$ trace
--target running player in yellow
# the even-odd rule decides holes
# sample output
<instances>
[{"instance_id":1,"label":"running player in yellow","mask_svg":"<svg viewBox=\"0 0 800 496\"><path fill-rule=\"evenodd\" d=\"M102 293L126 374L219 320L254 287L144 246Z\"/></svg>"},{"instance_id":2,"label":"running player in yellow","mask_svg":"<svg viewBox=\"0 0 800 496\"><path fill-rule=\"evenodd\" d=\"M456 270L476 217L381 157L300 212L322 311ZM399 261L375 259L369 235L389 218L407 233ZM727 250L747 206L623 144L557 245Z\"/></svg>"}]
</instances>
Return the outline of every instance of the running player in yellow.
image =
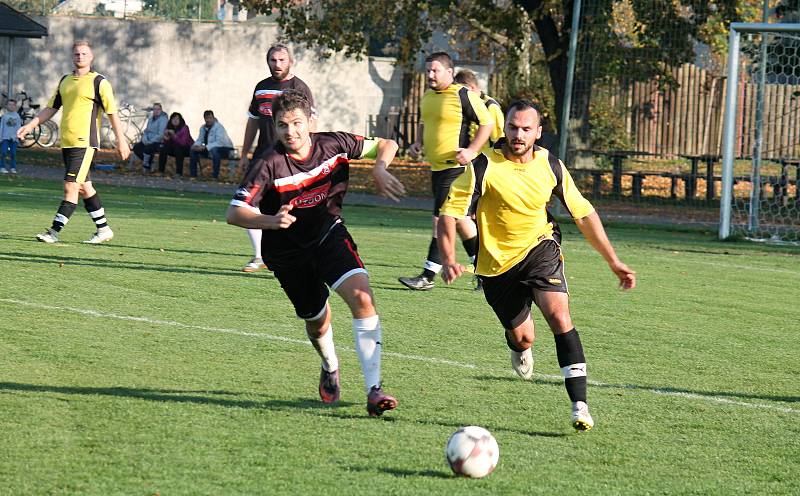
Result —
<instances>
[{"instance_id":1,"label":"running player in yellow","mask_svg":"<svg viewBox=\"0 0 800 496\"><path fill-rule=\"evenodd\" d=\"M532 379L534 326L530 313L532 302L538 306L554 335L558 360L572 406L572 425L578 431L592 429L594 422L588 410L586 361L578 332L571 319L559 228L545 207L553 195L558 197L584 236L605 260L625 291L636 285L635 273L618 258L593 207L579 192L563 163L545 149L533 144L541 135L540 112L533 102L521 100L511 104L506 116L505 137L490 150L478 157L452 185L447 199L440 211L438 237L443 263L442 278L448 284L460 276L466 269L455 261L454 250L456 219L464 217L474 196L478 196L477 219L480 243L475 272L481 277L485 296L504 328L514 370L525 380Z\"/></svg>"},{"instance_id":2,"label":"running player in yellow","mask_svg":"<svg viewBox=\"0 0 800 496\"><path fill-rule=\"evenodd\" d=\"M434 196L432 237L422 274L415 277L400 277L399 281L409 289L418 290L431 290L434 286L434 276L442 269L436 237L439 209L447 194L451 183L463 172L465 167L477 156L492 132L493 121L489 112L477 94L454 82L454 63L447 53L435 52L426 59L426 67L429 90L424 93L420 106L421 128L417 139L422 136L422 143L416 142L409 149L412 158L416 158L424 147L424 158L431 165L432 191ZM468 256L474 258L477 251L477 232L474 223L469 217L458 221L458 232ZM469 130L472 123L477 125L474 138L470 138Z\"/></svg>"},{"instance_id":3,"label":"running player in yellow","mask_svg":"<svg viewBox=\"0 0 800 496\"><path fill-rule=\"evenodd\" d=\"M95 151L98 147L102 112L107 114L115 135L118 155L124 162L130 154L128 143L122 135L120 122L117 115L117 107L110 83L104 76L91 70L93 54L89 41L81 40L73 43L72 56L75 69L61 79L55 92L45 108L32 120L18 131L18 136L25 136L37 126L53 117L62 106L61 137L62 155L65 167L64 186L64 198L59 207L51 227L36 236L38 240L47 243L56 243L60 232L76 209L79 196L83 198L85 208L95 223L97 230L85 243L98 244L113 239L113 233L106 220L104 208L90 178L90 169Z\"/></svg>"}]
</instances>

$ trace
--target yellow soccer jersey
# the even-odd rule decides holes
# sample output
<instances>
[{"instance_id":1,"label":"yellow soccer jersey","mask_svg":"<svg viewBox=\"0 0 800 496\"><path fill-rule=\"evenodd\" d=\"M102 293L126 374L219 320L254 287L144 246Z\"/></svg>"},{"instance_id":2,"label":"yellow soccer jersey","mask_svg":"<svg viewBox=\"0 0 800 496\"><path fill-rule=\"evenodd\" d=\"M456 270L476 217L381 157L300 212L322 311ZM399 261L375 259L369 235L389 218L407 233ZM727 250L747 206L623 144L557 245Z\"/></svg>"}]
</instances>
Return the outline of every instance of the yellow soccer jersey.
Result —
<instances>
[{"instance_id":1,"label":"yellow soccer jersey","mask_svg":"<svg viewBox=\"0 0 800 496\"><path fill-rule=\"evenodd\" d=\"M456 167L460 167L455 158L458 148L466 148L470 143L470 124L487 125L493 122L491 115L477 93L469 91L465 86L453 83L442 91L429 90L424 93L420 106L422 122L424 127L423 140L426 161L430 162L432 171L438 171Z\"/></svg>"},{"instance_id":2,"label":"yellow soccer jersey","mask_svg":"<svg viewBox=\"0 0 800 496\"><path fill-rule=\"evenodd\" d=\"M483 101L494 121L494 125L491 132L489 139L483 148L484 151L490 149L498 140L504 136L504 117L502 109L499 103L491 97L481 92L481 100ZM473 123L470 126L470 139L473 139L477 131L477 124Z\"/></svg>"},{"instance_id":3,"label":"yellow soccer jersey","mask_svg":"<svg viewBox=\"0 0 800 496\"><path fill-rule=\"evenodd\" d=\"M523 164L516 163L506 160L499 145L478 156L452 184L447 198L440 211L440 215L462 218L466 216L473 194L479 196L476 218L479 234L480 245L477 260L476 274L487 276L495 276L503 273L522 260L536 245L547 239L553 239L554 225L545 208L553 194L557 196L574 219L583 218L595 211L593 207L580 193L563 163L545 149L536 147L533 160Z\"/></svg>"},{"instance_id":4,"label":"yellow soccer jersey","mask_svg":"<svg viewBox=\"0 0 800 496\"><path fill-rule=\"evenodd\" d=\"M101 125L102 111L110 115L118 112L111 85L103 76L93 71L82 76L77 76L70 74L63 77L47 106L57 110L63 106L63 111L60 128L62 148L97 148L99 144L99 133Z\"/></svg>"}]
</instances>

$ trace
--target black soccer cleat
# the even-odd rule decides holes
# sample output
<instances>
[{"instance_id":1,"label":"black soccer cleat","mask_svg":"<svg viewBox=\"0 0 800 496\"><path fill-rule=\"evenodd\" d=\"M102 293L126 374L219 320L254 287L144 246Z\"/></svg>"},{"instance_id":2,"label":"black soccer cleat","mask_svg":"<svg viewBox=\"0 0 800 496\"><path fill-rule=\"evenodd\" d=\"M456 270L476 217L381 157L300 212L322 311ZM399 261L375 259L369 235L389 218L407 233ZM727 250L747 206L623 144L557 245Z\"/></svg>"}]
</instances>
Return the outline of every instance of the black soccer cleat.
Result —
<instances>
[{"instance_id":1,"label":"black soccer cleat","mask_svg":"<svg viewBox=\"0 0 800 496\"><path fill-rule=\"evenodd\" d=\"M367 410L370 416L381 416L386 411L395 409L398 403L395 398L383 392L380 386L373 386L370 390L367 400Z\"/></svg>"}]
</instances>

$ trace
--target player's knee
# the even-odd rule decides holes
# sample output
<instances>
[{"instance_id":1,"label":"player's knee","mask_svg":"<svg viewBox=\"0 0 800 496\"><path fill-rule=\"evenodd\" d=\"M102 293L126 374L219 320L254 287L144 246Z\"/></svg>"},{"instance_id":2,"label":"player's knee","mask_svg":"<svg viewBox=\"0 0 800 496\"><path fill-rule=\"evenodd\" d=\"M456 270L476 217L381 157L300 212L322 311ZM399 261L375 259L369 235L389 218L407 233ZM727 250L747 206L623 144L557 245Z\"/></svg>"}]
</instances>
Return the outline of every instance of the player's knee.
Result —
<instances>
[{"instance_id":1,"label":"player's knee","mask_svg":"<svg viewBox=\"0 0 800 496\"><path fill-rule=\"evenodd\" d=\"M573 327L569 312L558 311L556 312L543 312L543 315L549 326L554 332L558 332L571 329Z\"/></svg>"},{"instance_id":2,"label":"player's knee","mask_svg":"<svg viewBox=\"0 0 800 496\"><path fill-rule=\"evenodd\" d=\"M348 303L354 316L360 315L365 313L374 314L374 305L371 291L362 289L356 289L348 296Z\"/></svg>"}]
</instances>

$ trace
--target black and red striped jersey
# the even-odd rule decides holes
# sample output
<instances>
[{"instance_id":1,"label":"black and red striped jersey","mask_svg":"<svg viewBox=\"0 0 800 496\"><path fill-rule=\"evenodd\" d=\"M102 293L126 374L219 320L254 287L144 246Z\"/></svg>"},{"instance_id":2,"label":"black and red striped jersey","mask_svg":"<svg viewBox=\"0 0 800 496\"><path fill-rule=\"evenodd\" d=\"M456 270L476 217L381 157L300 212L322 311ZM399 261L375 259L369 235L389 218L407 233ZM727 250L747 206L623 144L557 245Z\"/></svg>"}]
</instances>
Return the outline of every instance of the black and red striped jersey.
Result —
<instances>
[{"instance_id":1,"label":"black and red striped jersey","mask_svg":"<svg viewBox=\"0 0 800 496\"><path fill-rule=\"evenodd\" d=\"M283 92L290 89L297 90L304 94L314 109L314 100L310 89L301 79L295 76L287 80L279 81L272 77L260 81L255 87L248 111L249 117L253 119L258 119L259 129L259 134L256 152L260 154L276 144L274 124L272 113L272 100Z\"/></svg>"},{"instance_id":2,"label":"black and red striped jersey","mask_svg":"<svg viewBox=\"0 0 800 496\"><path fill-rule=\"evenodd\" d=\"M307 157L299 159L288 154L280 142L252 164L234 196L231 205L258 209L262 214L275 215L282 205L290 204L294 206L291 212L297 219L288 229L263 230L262 244L265 260L271 261L291 259L300 251L320 242L333 225L341 221L340 216L343 198L347 190L349 178L349 160L361 158L364 151L364 137L344 132L311 133L311 151Z\"/></svg>"}]
</instances>

